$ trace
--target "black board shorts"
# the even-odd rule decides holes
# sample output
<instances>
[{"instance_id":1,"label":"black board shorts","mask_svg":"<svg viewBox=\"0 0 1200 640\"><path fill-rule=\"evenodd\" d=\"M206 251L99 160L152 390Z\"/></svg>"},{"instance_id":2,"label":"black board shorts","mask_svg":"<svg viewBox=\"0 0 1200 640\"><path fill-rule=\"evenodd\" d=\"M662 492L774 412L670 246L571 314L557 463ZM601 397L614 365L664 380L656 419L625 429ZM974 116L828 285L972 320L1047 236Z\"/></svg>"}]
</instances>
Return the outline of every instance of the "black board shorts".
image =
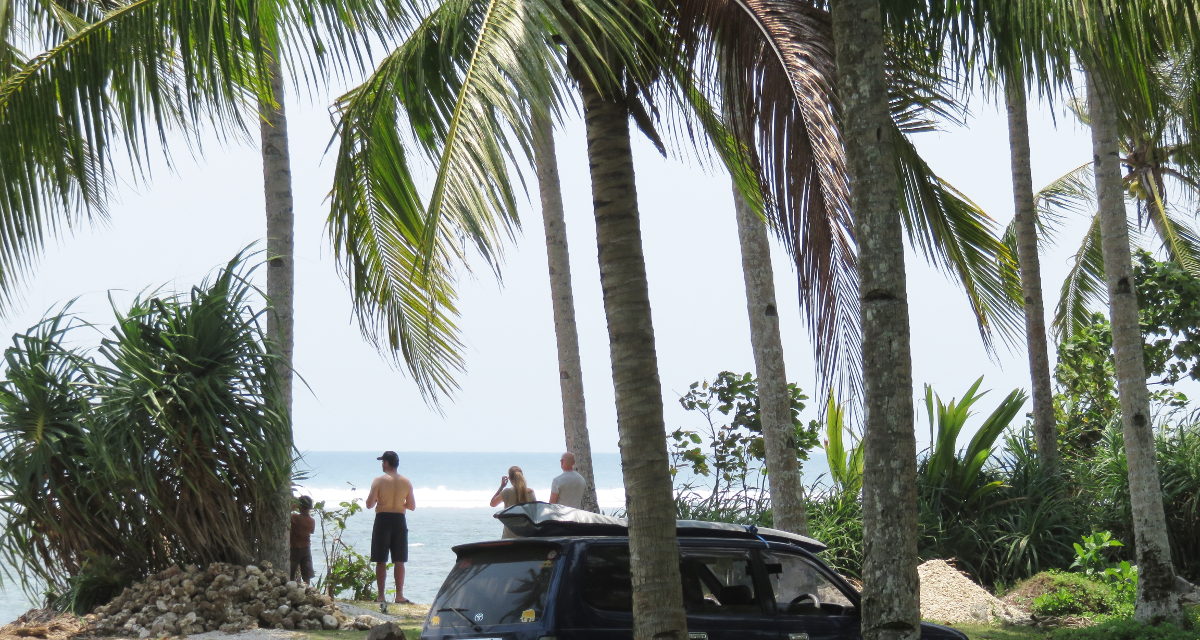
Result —
<instances>
[{"instance_id":1,"label":"black board shorts","mask_svg":"<svg viewBox=\"0 0 1200 640\"><path fill-rule=\"evenodd\" d=\"M375 516L372 533L370 561L378 563L385 563L389 561L389 551L392 563L407 563L408 555L407 528L404 513L378 512Z\"/></svg>"}]
</instances>

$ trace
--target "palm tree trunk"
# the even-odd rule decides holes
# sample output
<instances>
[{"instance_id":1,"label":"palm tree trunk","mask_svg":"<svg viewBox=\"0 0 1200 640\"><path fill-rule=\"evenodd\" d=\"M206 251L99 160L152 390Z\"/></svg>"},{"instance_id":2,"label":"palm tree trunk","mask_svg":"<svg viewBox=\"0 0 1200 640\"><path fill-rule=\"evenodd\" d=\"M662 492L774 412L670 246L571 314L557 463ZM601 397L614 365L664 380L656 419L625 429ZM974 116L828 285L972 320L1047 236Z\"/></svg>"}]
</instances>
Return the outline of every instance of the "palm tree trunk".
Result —
<instances>
[{"instance_id":1,"label":"palm tree trunk","mask_svg":"<svg viewBox=\"0 0 1200 640\"><path fill-rule=\"evenodd\" d=\"M281 391L288 424L288 439L277 446L285 447L290 460L293 444L291 433L292 373L294 316L293 201L286 116L284 106L283 72L278 62L272 62L272 91L279 106L260 104L261 119L260 135L263 166L267 243L267 296L272 310L267 316L267 336L275 352L281 384ZM280 482L276 503L270 506L278 535L261 543L259 557L285 570L288 565L288 530L290 526L291 489L290 473Z\"/></svg>"},{"instance_id":2,"label":"palm tree trunk","mask_svg":"<svg viewBox=\"0 0 1200 640\"><path fill-rule=\"evenodd\" d=\"M668 466L662 398L639 222L627 107L601 93L584 73L575 73L583 99L597 233L598 254L605 312L608 325L623 476L627 499L633 594L634 640L686 640L687 635L678 562L678 545L675 535L675 509Z\"/></svg>"},{"instance_id":3,"label":"palm tree trunk","mask_svg":"<svg viewBox=\"0 0 1200 640\"><path fill-rule=\"evenodd\" d=\"M807 535L807 524L800 470L796 455L796 445L777 310L769 243L765 223L750 209L735 184L733 192L746 293L752 346L758 383L758 393L774 527Z\"/></svg>"},{"instance_id":4,"label":"palm tree trunk","mask_svg":"<svg viewBox=\"0 0 1200 640\"><path fill-rule=\"evenodd\" d=\"M1015 217L1014 223L1025 317L1028 353L1032 390L1034 434L1040 460L1045 470L1054 471L1058 466L1057 432L1052 400L1051 379L1038 246L1038 234L1032 181L1028 123L1025 91L1019 80L1011 79L1007 84L1005 94L1008 116Z\"/></svg>"},{"instance_id":5,"label":"palm tree trunk","mask_svg":"<svg viewBox=\"0 0 1200 640\"><path fill-rule=\"evenodd\" d=\"M1175 576L1169 544L1156 461L1153 428L1151 422L1138 308L1133 273L1120 163L1115 110L1106 89L1087 71L1088 102L1091 119L1096 186L1101 224L1101 237L1109 301L1114 353L1128 470L1139 579L1135 618L1151 622L1178 618L1182 615L1175 587Z\"/></svg>"},{"instance_id":6,"label":"palm tree trunk","mask_svg":"<svg viewBox=\"0 0 1200 640\"><path fill-rule=\"evenodd\" d=\"M567 449L575 455L575 468L587 481L582 508L594 512L599 511L593 472L582 376L565 219L553 132L553 120L544 110L535 109L532 118L535 169L538 179L546 242L552 304L560 374L560 392L562 397L565 438Z\"/></svg>"},{"instance_id":7,"label":"palm tree trunk","mask_svg":"<svg viewBox=\"0 0 1200 640\"><path fill-rule=\"evenodd\" d=\"M903 242L896 204L900 193L889 123L882 23L879 0L842 0L832 4L839 91L844 107L842 118L859 255L866 415L863 508L864 539L862 632L865 640L916 640L920 637L918 601L915 444L910 343Z\"/></svg>"}]
</instances>

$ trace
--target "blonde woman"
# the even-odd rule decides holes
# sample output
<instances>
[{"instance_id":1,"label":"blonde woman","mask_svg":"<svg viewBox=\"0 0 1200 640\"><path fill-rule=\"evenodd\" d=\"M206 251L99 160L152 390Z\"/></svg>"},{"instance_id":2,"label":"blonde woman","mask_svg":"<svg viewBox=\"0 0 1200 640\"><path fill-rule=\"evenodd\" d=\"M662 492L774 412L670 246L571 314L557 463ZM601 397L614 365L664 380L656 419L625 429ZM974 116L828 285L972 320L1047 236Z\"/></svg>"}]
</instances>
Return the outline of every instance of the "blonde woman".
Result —
<instances>
[{"instance_id":1,"label":"blonde woman","mask_svg":"<svg viewBox=\"0 0 1200 640\"><path fill-rule=\"evenodd\" d=\"M507 475L501 477L500 485L490 501L490 506L495 507L501 503L507 508L516 504L536 501L534 491L528 487L522 469L514 465L508 469ZM510 538L517 537L505 526L501 538Z\"/></svg>"}]
</instances>

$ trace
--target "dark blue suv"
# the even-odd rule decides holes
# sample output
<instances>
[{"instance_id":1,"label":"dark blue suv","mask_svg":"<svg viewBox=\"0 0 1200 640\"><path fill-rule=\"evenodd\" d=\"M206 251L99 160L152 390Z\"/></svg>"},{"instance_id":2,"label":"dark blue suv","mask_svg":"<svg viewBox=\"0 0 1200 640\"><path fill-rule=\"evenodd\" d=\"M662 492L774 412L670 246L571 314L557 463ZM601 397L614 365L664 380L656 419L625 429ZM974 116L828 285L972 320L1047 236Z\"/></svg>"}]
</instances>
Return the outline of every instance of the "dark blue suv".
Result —
<instances>
[{"instance_id":1,"label":"dark blue suv","mask_svg":"<svg viewBox=\"0 0 1200 640\"><path fill-rule=\"evenodd\" d=\"M424 640L618 640L632 637L631 589L628 539L621 520L537 504L515 506L501 514L506 526L527 537L455 546L458 559L436 597L420 637ZM689 635L693 640L827 640L860 638L857 591L813 554L824 546L810 539L771 530L749 530L728 524L679 522L680 568ZM946 627L922 623L923 640L966 640L966 635ZM587 520L564 526L563 517Z\"/></svg>"}]
</instances>

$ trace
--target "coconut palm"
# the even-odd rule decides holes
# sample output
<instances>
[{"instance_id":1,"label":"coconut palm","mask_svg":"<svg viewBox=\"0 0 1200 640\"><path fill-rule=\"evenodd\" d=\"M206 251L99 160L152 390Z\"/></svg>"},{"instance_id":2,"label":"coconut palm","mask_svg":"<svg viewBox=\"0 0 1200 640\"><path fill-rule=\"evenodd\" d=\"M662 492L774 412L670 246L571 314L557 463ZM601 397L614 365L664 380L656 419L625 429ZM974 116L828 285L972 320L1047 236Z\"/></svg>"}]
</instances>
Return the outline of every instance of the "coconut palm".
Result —
<instances>
[{"instance_id":1,"label":"coconut palm","mask_svg":"<svg viewBox=\"0 0 1200 640\"><path fill-rule=\"evenodd\" d=\"M553 135L553 121L547 112L536 108L531 116L534 167L538 182L547 252L554 323L560 374L560 390L563 407L564 431L567 449L575 455L575 468L584 478L586 485L582 506L586 510L599 511L592 465L590 438L588 434L577 328L562 194Z\"/></svg>"},{"instance_id":2,"label":"coconut palm","mask_svg":"<svg viewBox=\"0 0 1200 640\"><path fill-rule=\"evenodd\" d=\"M857 387L858 363L857 289L845 173L833 94L832 43L828 12L817 6L768 0L680 3L677 16L679 35L693 74L706 78L716 87L715 98L725 105L731 130L759 168L770 216L793 255L800 275L800 299L808 310L818 359L827 378L839 363L849 375L852 393ZM994 329L1011 338L1016 318L1013 293L1000 283L1013 261L1007 249L998 249L986 214L950 186L939 180L921 160L906 135L932 129L929 114L953 115L941 90L942 80L924 67L933 65L923 39L914 50L894 46L889 52L892 111L900 147L896 165L904 178L899 210L911 244L958 280L967 294L986 340ZM754 315L773 310L773 303L756 302L748 284L752 336L757 364L766 358L758 347L772 341L757 335ZM780 484L796 467L772 476L772 498L777 497ZM768 268L765 262L746 267L748 282L754 270ZM763 434L769 449L783 450L786 446L771 447L773 430ZM781 430L775 439L785 444L789 435Z\"/></svg>"},{"instance_id":3,"label":"coconut palm","mask_svg":"<svg viewBox=\"0 0 1200 640\"><path fill-rule=\"evenodd\" d=\"M1179 604L1157 469L1143 354L1144 347L1139 324L1136 291L1133 285L1131 251L1118 156L1116 111L1107 88L1089 71L1088 76L1088 102L1092 120L1092 131L1101 238L1109 297L1110 317L1125 445L1129 469L1130 497L1136 537L1136 553L1139 572L1136 617L1145 620L1178 619L1182 614Z\"/></svg>"},{"instance_id":4,"label":"coconut palm","mask_svg":"<svg viewBox=\"0 0 1200 640\"><path fill-rule=\"evenodd\" d=\"M1130 493L1139 577L1135 614L1138 619L1152 622L1178 619L1182 616L1168 538L1156 461L1137 304L1121 172L1119 164L1118 121L1139 113L1138 103L1154 96L1145 92L1147 74L1170 47L1183 47L1189 55L1199 33L1196 6L1171 7L1161 3L1139 3L1119 10L1101 3L1081 3L1090 28L1080 39L1078 51L1087 79L1089 112L1092 124L1094 171L1099 214L1099 225L1107 286L1124 437L1129 470ZM1136 89L1131 92L1125 77L1137 78Z\"/></svg>"},{"instance_id":5,"label":"coconut palm","mask_svg":"<svg viewBox=\"0 0 1200 640\"><path fill-rule=\"evenodd\" d=\"M866 417L864 466L872 471L863 476L863 517L864 535L862 632L865 640L899 639L914 640L920 636L917 565L915 437L913 423L910 344L903 244L895 207L900 195L898 176L894 171L897 142L891 134L885 69L883 20L876 0L843 0L833 5L834 41L836 45L840 93L844 108L842 121L859 249Z\"/></svg>"},{"instance_id":6,"label":"coconut palm","mask_svg":"<svg viewBox=\"0 0 1200 640\"><path fill-rule=\"evenodd\" d=\"M395 287L397 278L429 288L435 300L449 291L457 232L464 229L484 256L495 259L504 230L516 224L515 197L502 167L513 150L509 138L496 133L511 126L514 139L527 151L532 140L526 100L542 109L559 102L563 78L571 77L581 93L591 161L604 303L608 318L623 467L630 522L635 638L686 638L674 534L673 507L644 262L641 251L628 122L639 103L628 87L646 86L638 60L655 59L647 48L655 42L641 26L651 24L647 4L582 1L565 10L556 2L506 2L446 2L435 8L401 48L386 58L368 81L342 99L341 140L331 219L336 238L353 225L372 224L382 232L368 251L346 251L349 270L376 279L367 285ZM418 143L438 161L438 174L427 206L416 195L397 127L401 110L408 118ZM378 252L389 259L388 272L354 260L354 256ZM571 59L569 65L547 42L562 41Z\"/></svg>"},{"instance_id":7,"label":"coconut palm","mask_svg":"<svg viewBox=\"0 0 1200 640\"><path fill-rule=\"evenodd\" d=\"M361 299L429 302L441 308L452 303L454 264L463 259L462 233L487 260L498 260L502 240L516 225L515 196L509 180L507 160L532 144L524 101L558 105L565 71L584 94L605 293L620 419L639 435L621 427L626 486L642 490L656 465L642 462L662 459L661 497L670 497L661 436L643 448L636 437L661 430L661 396L653 369L653 347L636 232L626 120L631 117L648 130L647 110L640 107L646 75L678 79L702 126L730 161L742 191L758 192L736 168L744 161L685 67L669 55L627 57L626 50L645 50L658 22L624 12L655 7L612 7L599 3L583 3L578 13L563 13L555 3L488 3L460 0L440 4L364 84L342 98L339 153L330 223L339 253ZM802 298L808 301L814 334L822 338L824 363L838 363L835 355L857 344L857 323L845 319L857 302L844 182L824 159L840 152L830 90L811 98L804 84L782 77L788 122L807 129L794 153L775 151L786 160L772 165L771 184L782 189L789 216L787 237L802 260ZM907 191L902 205L912 240L969 283L976 308L984 319L1005 318L1006 289L979 275L1003 267L1003 252L987 231L987 220L966 200L935 178L905 140L897 164L904 169ZM806 47L818 57L809 78L817 87L832 87L828 14L814 9L802 13L799 23L816 35ZM406 120L419 148L437 165L437 175L428 199L421 198L412 176L405 137L396 126ZM925 104L909 86L897 102L898 130L925 126L915 116ZM659 573L638 584L639 592L665 603L674 602L672 573ZM776 56L776 40L760 45L760 57L775 75L809 59L796 53ZM653 498L629 495L635 539L654 528L640 525ZM648 544L668 572L674 564L666 541ZM403 307L365 309L383 324ZM788 37L766 19L750 25L768 25L771 38ZM646 73L635 63L650 56L659 64ZM622 244L611 244L610 234L623 223ZM370 239L368 246L343 247L353 237ZM569 63L547 43L564 42ZM657 571L638 560L633 571L650 575ZM664 11L673 26L683 24L680 14ZM662 619L666 628L679 629L680 618ZM641 343L640 360L626 346ZM371 234L350 234L358 227L373 229ZM613 276L623 277L621 288L609 284ZM600 56L589 44L605 43ZM765 65L761 62L745 75L750 77ZM806 192L818 206L809 209ZM693 6L692 15L708 16Z\"/></svg>"},{"instance_id":8,"label":"coconut palm","mask_svg":"<svg viewBox=\"0 0 1200 640\"><path fill-rule=\"evenodd\" d=\"M745 201L734 184L734 204L745 285L751 338L762 418L762 429L774 527L807 535L807 526L799 464L796 455L795 439L775 294L767 229L762 220Z\"/></svg>"},{"instance_id":9,"label":"coconut palm","mask_svg":"<svg viewBox=\"0 0 1200 640\"><path fill-rule=\"evenodd\" d=\"M1165 85L1177 65L1167 64L1151 78L1153 90L1163 98L1142 106L1154 111L1118 120L1118 141L1123 183L1126 199L1132 201L1138 213L1138 224L1131 228L1131 238L1147 246L1141 230L1150 228L1170 259L1189 271L1200 269L1200 235L1169 194L1176 193L1185 204L1192 204L1200 197L1200 174L1194 160L1198 146L1187 136L1179 133L1186 118L1186 103L1176 94L1184 88L1179 84ZM1083 214L1094 218L1063 283L1053 325L1060 336L1071 336L1097 305L1107 302L1103 257L1100 250L1099 222L1095 205L1095 191L1089 162L1064 175L1042 189L1037 198L1040 216L1050 230L1062 213ZM1072 102L1072 110L1082 123L1090 124L1090 118L1080 102Z\"/></svg>"},{"instance_id":10,"label":"coconut palm","mask_svg":"<svg viewBox=\"0 0 1200 640\"><path fill-rule=\"evenodd\" d=\"M1155 467L1144 374L1131 271L1127 221L1124 210L1116 141L1119 121L1132 115L1154 110L1156 97L1150 75L1163 56L1182 51L1191 60L1199 23L1194 3L1148 2L1109 3L1081 1L1045 3L1002 3L1032 9L1025 22L998 20L981 7L967 7L959 23L987 35L976 40L994 42L996 34L1026 38L1025 45L1011 48L1027 66L1007 65L1004 70L1035 68L1049 60L1060 68L1070 62L1063 49L1079 57L1088 77L1089 106L1093 122L1094 170L1101 211L1096 226L1100 244L1106 269L1112 325L1123 324L1124 340L1113 342L1116 359L1123 369L1119 373L1123 424L1130 453L1130 492L1139 496L1133 508L1137 525L1139 562L1145 553L1147 570L1153 574L1138 591L1137 618L1152 621L1178 617L1179 611L1173 592L1174 582ZM1183 111L1193 116L1185 121L1183 131L1194 131L1200 119L1194 116L1199 111L1194 104ZM1081 264L1095 266L1100 260L1095 251L1081 252ZM1009 82L1022 76L1010 75ZM1119 261L1108 266L1108 259Z\"/></svg>"}]
</instances>

